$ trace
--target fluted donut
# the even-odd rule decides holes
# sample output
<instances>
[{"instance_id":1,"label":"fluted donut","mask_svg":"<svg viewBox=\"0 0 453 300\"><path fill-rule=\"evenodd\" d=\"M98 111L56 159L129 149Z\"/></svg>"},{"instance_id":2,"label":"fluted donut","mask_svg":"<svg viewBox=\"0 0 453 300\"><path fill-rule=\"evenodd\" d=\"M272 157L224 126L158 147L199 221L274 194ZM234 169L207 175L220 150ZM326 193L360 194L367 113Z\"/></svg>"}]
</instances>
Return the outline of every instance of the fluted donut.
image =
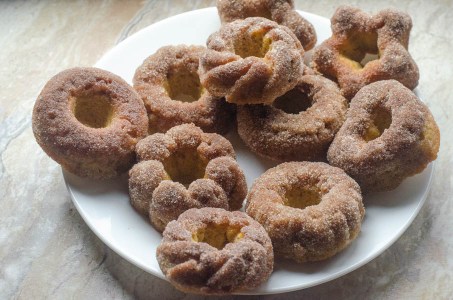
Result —
<instances>
[{"instance_id":1,"label":"fluted donut","mask_svg":"<svg viewBox=\"0 0 453 300\"><path fill-rule=\"evenodd\" d=\"M292 30L299 40L306 51L312 49L316 43L316 33L313 25L304 18L295 10L294 1L292 0L250 0L246 1L234 0L217 0L217 6L218 12L222 23L227 23L239 19L244 19L248 17L263 17L276 22L281 25L286 26Z\"/></svg>"},{"instance_id":2,"label":"fluted donut","mask_svg":"<svg viewBox=\"0 0 453 300\"><path fill-rule=\"evenodd\" d=\"M258 17L254 17L243 20L237 20L223 25L218 32L212 33L207 42L208 51L200 58L200 65L199 72L202 85L212 94L218 96L224 96L228 102L240 104L272 103L277 97L282 95L294 87L304 70L304 66L302 57L304 50L295 35L286 27L264 18Z\"/></svg>"},{"instance_id":3,"label":"fluted donut","mask_svg":"<svg viewBox=\"0 0 453 300\"><path fill-rule=\"evenodd\" d=\"M190 208L196 208L208 206L234 210L240 209L247 192L247 187L244 174L235 159L235 154L231 143L223 137L214 133L205 133L199 128L191 124L184 124L172 128L164 134L158 133L149 136L139 142L136 150L139 161L129 172L129 191L131 204L138 212L148 217L157 230L163 231L168 222L177 218L181 213Z\"/></svg>"},{"instance_id":4,"label":"fluted donut","mask_svg":"<svg viewBox=\"0 0 453 300\"><path fill-rule=\"evenodd\" d=\"M263 225L272 240L275 256L287 258L300 262L317 261L329 258L349 245L359 234L365 211L363 206L361 193L358 184L341 169L319 162L292 162L281 164L268 170L257 179L253 185L247 198L246 211L250 216Z\"/></svg>"},{"instance_id":5,"label":"fluted donut","mask_svg":"<svg viewBox=\"0 0 453 300\"><path fill-rule=\"evenodd\" d=\"M248 147L254 152L265 157L277 160L289 161L318 160L325 161L328 147L344 121L347 108L347 101L342 95L335 83L319 75L304 75L295 88L274 101L273 105L247 105L239 106L237 119L239 135Z\"/></svg>"},{"instance_id":6,"label":"fluted donut","mask_svg":"<svg viewBox=\"0 0 453 300\"><path fill-rule=\"evenodd\" d=\"M197 71L199 66L199 58L206 51L206 47L179 45L177 46L166 46L161 48L155 53L148 57L137 69L134 76L134 89L138 92L145 104L149 118L149 133L165 132L172 127L186 123L192 123L199 127L206 132L215 132L221 134L227 133L234 121L236 107L226 102L224 98L213 96L202 87Z\"/></svg>"},{"instance_id":7,"label":"fluted donut","mask_svg":"<svg viewBox=\"0 0 453 300\"><path fill-rule=\"evenodd\" d=\"M250 290L255 288L268 279L273 269L273 254L271 240L262 226L244 213L239 211L229 212L219 208L189 209L180 215L178 219L169 223L163 233L163 239L157 250L157 259L160 267L167 278L175 287L185 292L201 294L223 294Z\"/></svg>"},{"instance_id":8,"label":"fluted donut","mask_svg":"<svg viewBox=\"0 0 453 300\"><path fill-rule=\"evenodd\" d=\"M350 99L365 85L381 80L395 79L410 89L414 89L418 85L419 71L417 66L408 51L409 36L412 25L412 21L409 15L403 12L391 9L385 9L371 16L354 7L346 6L340 6L336 11L331 19L332 29L332 36L315 49L312 59L312 65L314 69L329 77L337 80L342 91L346 98ZM377 59L367 62L362 61L367 54L378 54Z\"/></svg>"}]
</instances>

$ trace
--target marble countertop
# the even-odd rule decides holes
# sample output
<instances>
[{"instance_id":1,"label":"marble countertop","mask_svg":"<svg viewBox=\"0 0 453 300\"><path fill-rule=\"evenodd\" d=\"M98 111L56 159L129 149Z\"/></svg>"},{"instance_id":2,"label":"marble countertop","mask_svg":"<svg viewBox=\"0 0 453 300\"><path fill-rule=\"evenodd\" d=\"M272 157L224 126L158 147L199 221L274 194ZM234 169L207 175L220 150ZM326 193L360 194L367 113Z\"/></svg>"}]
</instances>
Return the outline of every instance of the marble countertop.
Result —
<instances>
[{"instance_id":1,"label":"marble countertop","mask_svg":"<svg viewBox=\"0 0 453 300\"><path fill-rule=\"evenodd\" d=\"M59 165L46 156L34 139L31 127L31 113L37 95L50 77L64 69L77 66L92 66L102 55L116 44L140 29L157 21L186 11L215 5L215 0L180 1L0 1L0 8L0 199L0 299L7 299L147 299L196 299L195 295L186 295L175 290L170 284L143 271L120 257L100 241L83 221L71 201L65 186ZM393 6L412 15L414 26L411 34L410 51L420 69L421 76L419 85L421 96L430 108L441 130L441 146L433 179L433 184L426 203L412 224L399 240L381 255L366 265L340 278L318 286L282 295L261 296L266 299L364 299L451 299L453 292L453 205L452 148L453 132L450 119L453 113L452 89L453 83L453 1L412 1L408 0L388 1L296 1L296 8L330 18L337 5L350 3L370 12Z\"/></svg>"}]
</instances>

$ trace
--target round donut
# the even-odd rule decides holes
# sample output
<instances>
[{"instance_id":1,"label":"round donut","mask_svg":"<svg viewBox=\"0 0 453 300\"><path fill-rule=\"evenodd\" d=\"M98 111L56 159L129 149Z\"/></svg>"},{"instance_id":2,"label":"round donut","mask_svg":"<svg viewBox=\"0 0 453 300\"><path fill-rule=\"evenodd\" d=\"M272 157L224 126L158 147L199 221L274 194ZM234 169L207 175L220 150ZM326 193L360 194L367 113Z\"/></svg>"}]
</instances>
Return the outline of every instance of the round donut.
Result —
<instances>
[{"instance_id":1,"label":"round donut","mask_svg":"<svg viewBox=\"0 0 453 300\"><path fill-rule=\"evenodd\" d=\"M235 107L220 97L214 97L201 86L197 71L199 66L199 58L206 51L206 47L179 45L177 46L167 46L160 48L157 52L150 56L137 68L133 81L135 89L139 94L144 102L149 116L149 133L164 132L175 126L186 123L193 123L206 132L215 132L221 134L226 134L234 122L235 114Z\"/></svg>"},{"instance_id":2,"label":"round donut","mask_svg":"<svg viewBox=\"0 0 453 300\"><path fill-rule=\"evenodd\" d=\"M202 85L212 94L218 96L224 96L228 102L239 104L247 104L270 103L294 87L304 70L303 57L304 51L296 36L286 27L264 18L258 17L253 17L242 20L237 20L223 25L218 32L212 33L207 42L208 51L200 58L199 72Z\"/></svg>"},{"instance_id":3,"label":"round donut","mask_svg":"<svg viewBox=\"0 0 453 300\"><path fill-rule=\"evenodd\" d=\"M257 179L253 185L247 198L246 213L263 225L272 240L275 256L292 259L299 263L309 261L317 261L326 259L336 254L350 244L359 234L365 211L359 185L342 170L321 162L291 162L281 164L267 171Z\"/></svg>"},{"instance_id":4,"label":"round donut","mask_svg":"<svg viewBox=\"0 0 453 300\"><path fill-rule=\"evenodd\" d=\"M237 115L238 133L247 146L254 152L264 157L276 160L285 161L321 160L326 161L327 150L335 135L343 123L345 118L348 102L342 95L335 83L321 76L315 75L303 75L296 87L284 95L276 99L272 105L247 105L239 106Z\"/></svg>"},{"instance_id":5,"label":"round donut","mask_svg":"<svg viewBox=\"0 0 453 300\"><path fill-rule=\"evenodd\" d=\"M140 213L149 217L151 222L158 231L163 231L168 222L177 218L181 213L190 208L211 207L218 207L230 210L237 210L241 208L247 192L247 187L244 174L235 159L235 154L231 143L222 136L212 133L205 133L199 128L191 124L184 124L172 128L166 134L158 133L146 137L137 144L136 150L139 161L129 172L129 190L131 205Z\"/></svg>"},{"instance_id":6,"label":"round donut","mask_svg":"<svg viewBox=\"0 0 453 300\"><path fill-rule=\"evenodd\" d=\"M389 80L373 83L361 89L351 101L346 120L333 141L328 151L328 160L330 164L341 168L359 183L364 193L383 191L394 189L406 178L420 172L432 161L436 159L440 143L440 134L436 123L428 108L411 91L395 80Z\"/></svg>"},{"instance_id":7,"label":"round donut","mask_svg":"<svg viewBox=\"0 0 453 300\"><path fill-rule=\"evenodd\" d=\"M251 0L247 1L229 0L217 0L217 6L218 12L222 23L227 23L239 19L244 19L250 17L263 17L269 19L289 28L290 28L297 37L306 51L312 49L316 43L317 37L313 25L304 18L295 10L294 1L292 0Z\"/></svg>"},{"instance_id":8,"label":"round donut","mask_svg":"<svg viewBox=\"0 0 453 300\"><path fill-rule=\"evenodd\" d=\"M79 176L100 179L113 178L127 171L135 161L135 155L134 151L136 143L147 134L148 121L143 103L135 91L121 78L109 72L94 68L74 68L63 71L51 78L40 93L34 107L32 121L33 132L38 143L46 153L66 170Z\"/></svg>"},{"instance_id":9,"label":"round donut","mask_svg":"<svg viewBox=\"0 0 453 300\"><path fill-rule=\"evenodd\" d=\"M157 250L157 259L161 269L167 278L175 287L184 292L200 294L224 294L254 289L267 280L272 272L274 259L271 240L262 226L244 213L239 211L229 212L219 208L202 208L200 209L190 209L180 215L178 219L169 223L163 233L163 239Z\"/></svg>"},{"instance_id":10,"label":"round donut","mask_svg":"<svg viewBox=\"0 0 453 300\"><path fill-rule=\"evenodd\" d=\"M356 8L348 6L340 6L336 11L331 19L332 29L332 36L315 49L312 59L312 68L331 78L336 79L345 97L350 99L364 86L376 81L394 79L400 82L411 90L418 86L419 72L418 67L407 50L412 22L410 16L406 13L390 9L383 10L375 15L371 16ZM368 61L370 57L366 54L371 54L377 56L375 60Z\"/></svg>"}]
</instances>

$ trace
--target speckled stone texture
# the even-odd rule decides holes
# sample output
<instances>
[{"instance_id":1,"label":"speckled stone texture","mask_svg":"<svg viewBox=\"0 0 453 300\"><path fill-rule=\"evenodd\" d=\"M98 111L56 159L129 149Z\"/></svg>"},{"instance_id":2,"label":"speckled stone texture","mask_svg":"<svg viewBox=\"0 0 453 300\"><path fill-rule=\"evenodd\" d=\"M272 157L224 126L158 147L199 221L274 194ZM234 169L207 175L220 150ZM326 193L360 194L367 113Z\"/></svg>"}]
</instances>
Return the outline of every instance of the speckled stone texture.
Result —
<instances>
[{"instance_id":1,"label":"speckled stone texture","mask_svg":"<svg viewBox=\"0 0 453 300\"><path fill-rule=\"evenodd\" d=\"M0 112L0 299L198 299L198 296L181 294L169 284L143 271L121 258L101 242L82 220L71 201L58 165L46 156L34 140L31 128L31 113L34 101L47 80L53 75L64 69L77 66L92 66L108 49L140 29L162 19L186 11L215 5L215 1L154 1L101 1L80 2L28 1L3 1L0 4ZM333 281L311 288L282 295L260 296L261 299L450 299L453 292L453 238L450 231L453 226L453 178L452 174L453 156L451 119L453 111L451 92L453 73L453 30L453 1L412 1L408 0L388 1L294 1L297 8L330 18L336 7L341 4L355 5L371 13L390 6L410 13L414 22L409 50L420 69L419 89L421 98L428 104L441 130L441 146L434 174L432 188L425 205L410 227L397 242L377 258L355 271ZM221 298L232 299L239 296Z\"/></svg>"}]
</instances>

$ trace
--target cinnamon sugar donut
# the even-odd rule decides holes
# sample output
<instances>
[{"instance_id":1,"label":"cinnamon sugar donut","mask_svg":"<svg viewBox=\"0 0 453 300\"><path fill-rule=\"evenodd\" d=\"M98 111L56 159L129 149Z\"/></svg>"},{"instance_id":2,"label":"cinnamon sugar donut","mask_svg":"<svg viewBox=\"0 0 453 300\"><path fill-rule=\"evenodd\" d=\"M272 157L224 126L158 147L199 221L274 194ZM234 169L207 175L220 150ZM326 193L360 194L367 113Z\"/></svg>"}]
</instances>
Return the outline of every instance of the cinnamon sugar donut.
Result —
<instances>
[{"instance_id":1,"label":"cinnamon sugar donut","mask_svg":"<svg viewBox=\"0 0 453 300\"><path fill-rule=\"evenodd\" d=\"M328 159L329 163L343 169L358 182L364 193L382 191L394 189L406 178L420 172L432 161L436 159L440 141L440 135L439 130L429 110L411 91L395 80L387 80L374 83L362 88L351 101L350 108L347 114L347 119L337 134L328 151Z\"/></svg>"},{"instance_id":2,"label":"cinnamon sugar donut","mask_svg":"<svg viewBox=\"0 0 453 300\"><path fill-rule=\"evenodd\" d=\"M326 160L327 150L336 133L343 124L347 108L347 101L342 95L335 83L321 76L315 75L306 75L301 77L299 84L292 90L275 100L272 106L262 105L249 105L239 106L237 119L238 125L238 133L247 146L255 153L268 158L287 161L318 160Z\"/></svg>"},{"instance_id":3,"label":"cinnamon sugar donut","mask_svg":"<svg viewBox=\"0 0 453 300\"><path fill-rule=\"evenodd\" d=\"M337 80L345 97L350 99L365 85L381 80L395 79L410 89L414 89L418 84L419 74L418 67L407 50L412 22L410 16L406 13L390 9L383 10L375 15L371 16L356 8L341 5L336 11L331 19L332 29L332 36L315 49L312 59L314 69L329 77ZM366 62L369 58L367 54L377 55L377 59Z\"/></svg>"},{"instance_id":4,"label":"cinnamon sugar donut","mask_svg":"<svg viewBox=\"0 0 453 300\"><path fill-rule=\"evenodd\" d=\"M129 190L131 205L140 213L148 217L157 230L162 231L168 222L175 219L184 211L190 208L198 208L208 206L234 210L240 209L247 192L247 187L244 175L235 159L235 154L231 143L220 135L212 133L205 133L192 124L184 124L172 128L165 134L159 133L149 136L139 142L136 149L139 162L129 171Z\"/></svg>"},{"instance_id":5,"label":"cinnamon sugar donut","mask_svg":"<svg viewBox=\"0 0 453 300\"><path fill-rule=\"evenodd\" d=\"M207 41L208 50L200 59L199 73L202 85L212 94L218 96L224 96L228 102L239 104L247 104L270 103L294 87L302 74L304 67L302 56L304 51L296 36L286 27L264 18L258 17L254 17L243 20L237 20L222 26L219 31L212 34Z\"/></svg>"},{"instance_id":6,"label":"cinnamon sugar donut","mask_svg":"<svg viewBox=\"0 0 453 300\"><path fill-rule=\"evenodd\" d=\"M356 238L360 231L361 223L365 213L359 186L356 182L340 169L321 162L292 162L281 164L267 171L257 179L253 185L247 198L246 213L263 225L272 240L275 256L292 259L298 262L317 261L329 258L346 247Z\"/></svg>"},{"instance_id":7,"label":"cinnamon sugar donut","mask_svg":"<svg viewBox=\"0 0 453 300\"><path fill-rule=\"evenodd\" d=\"M134 87L144 101L149 117L149 133L164 132L175 126L186 123L193 123L206 132L215 132L221 134L227 133L234 121L236 107L226 102L224 98L213 96L202 87L197 72L199 65L199 58L206 51L206 47L179 45L177 46L166 46L161 48L155 53L147 58L141 66L137 68L133 81Z\"/></svg>"},{"instance_id":8,"label":"cinnamon sugar donut","mask_svg":"<svg viewBox=\"0 0 453 300\"><path fill-rule=\"evenodd\" d=\"M239 211L229 212L219 208L189 209L181 214L178 219L169 223L163 233L163 239L157 250L157 259L160 267L167 278L175 287L184 292L200 294L224 294L254 289L267 280L272 272L274 259L271 240L262 226L244 213Z\"/></svg>"},{"instance_id":9,"label":"cinnamon sugar donut","mask_svg":"<svg viewBox=\"0 0 453 300\"><path fill-rule=\"evenodd\" d=\"M230 0L217 0L217 6L218 12L222 23L227 23L239 19L244 19L248 17L263 17L276 22L281 25L286 26L292 30L299 40L306 51L312 49L316 43L316 33L313 25L304 18L295 10L294 1L292 0L250 0L246 1Z\"/></svg>"},{"instance_id":10,"label":"cinnamon sugar donut","mask_svg":"<svg viewBox=\"0 0 453 300\"><path fill-rule=\"evenodd\" d=\"M121 78L109 72L95 68L73 68L61 72L50 79L39 95L34 107L32 121L32 127L37 142L48 155L66 170L81 177L88 177L98 179L105 179L115 177L128 170L135 161L134 149L137 142L146 135L148 123L144 106L136 92Z\"/></svg>"}]
</instances>

